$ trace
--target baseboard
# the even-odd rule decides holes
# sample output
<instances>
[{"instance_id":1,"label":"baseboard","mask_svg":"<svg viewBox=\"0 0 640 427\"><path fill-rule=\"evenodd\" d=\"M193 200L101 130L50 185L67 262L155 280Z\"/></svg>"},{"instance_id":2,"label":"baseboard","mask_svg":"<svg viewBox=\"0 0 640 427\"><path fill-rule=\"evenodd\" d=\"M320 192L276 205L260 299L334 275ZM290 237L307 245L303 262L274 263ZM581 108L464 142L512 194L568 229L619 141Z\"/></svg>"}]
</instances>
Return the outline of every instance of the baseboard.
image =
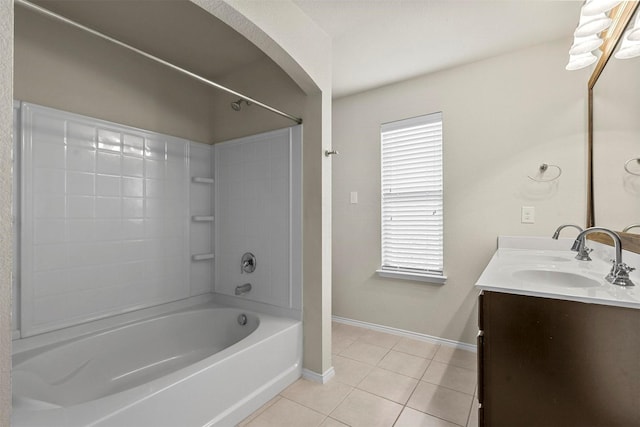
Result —
<instances>
[{"instance_id":1,"label":"baseboard","mask_svg":"<svg viewBox=\"0 0 640 427\"><path fill-rule=\"evenodd\" d=\"M331 367L321 375L317 373L308 369L302 369L302 378L319 383L324 384L330 380L335 374L335 371L333 367Z\"/></svg>"},{"instance_id":2,"label":"baseboard","mask_svg":"<svg viewBox=\"0 0 640 427\"><path fill-rule=\"evenodd\" d=\"M418 333L372 323L335 316L332 316L332 320L336 322L364 328L377 331L405 337L417 340L435 343L451 347L463 349L468 351L477 352L477 346L472 344L436 337L425 334Z\"/></svg>"}]
</instances>

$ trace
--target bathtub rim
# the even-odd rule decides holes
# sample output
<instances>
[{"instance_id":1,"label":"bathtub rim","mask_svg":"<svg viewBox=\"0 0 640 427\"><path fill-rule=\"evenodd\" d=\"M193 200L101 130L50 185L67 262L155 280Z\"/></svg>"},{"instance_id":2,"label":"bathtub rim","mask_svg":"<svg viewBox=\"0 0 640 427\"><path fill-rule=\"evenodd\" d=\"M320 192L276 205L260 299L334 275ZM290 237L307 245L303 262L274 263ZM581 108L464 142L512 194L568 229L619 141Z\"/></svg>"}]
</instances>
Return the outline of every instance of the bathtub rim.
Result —
<instances>
[{"instance_id":1,"label":"bathtub rim","mask_svg":"<svg viewBox=\"0 0 640 427\"><path fill-rule=\"evenodd\" d=\"M42 351L79 339L85 336L101 333L109 330L172 313L177 311L188 310L200 305L211 304L211 307L223 308L228 306L214 302L213 294L206 294L168 303L119 314L75 325L60 329L26 337L14 339L12 343L12 358L18 354L33 350Z\"/></svg>"},{"instance_id":2,"label":"bathtub rim","mask_svg":"<svg viewBox=\"0 0 640 427\"><path fill-rule=\"evenodd\" d=\"M30 340L29 345L13 352L14 356L24 355L23 361L41 353L87 337L115 330L130 325L185 312L213 309L229 309L255 314L259 319L259 325L253 332L243 339L228 347L206 358L172 373L155 378L147 383L114 394L101 397L92 401L64 407L45 409L36 412L46 413L53 411L73 411L87 404L105 404L104 408L115 410L106 414L100 419L104 420L116 413L123 411L143 401L211 368L220 362L232 357L236 353L246 351L275 335L289 333L290 330L298 330L301 335L302 321L218 304L206 298L204 302L200 299L180 304L170 304L157 310L144 310L146 315L139 313L135 316L126 316L127 320L111 319L107 322L102 321L90 328L86 325L79 325L81 331L55 331L67 339L53 343L48 342L53 337L45 337L47 342L42 345L36 345L33 341L43 341L42 336L30 337L24 340ZM299 349L297 362L293 367L259 388L266 392L278 384L287 386L301 375L302 351L301 342L298 342ZM244 405L249 402L243 401L235 404L229 410L238 411L238 405ZM214 419L226 418L231 415L228 410Z\"/></svg>"}]
</instances>

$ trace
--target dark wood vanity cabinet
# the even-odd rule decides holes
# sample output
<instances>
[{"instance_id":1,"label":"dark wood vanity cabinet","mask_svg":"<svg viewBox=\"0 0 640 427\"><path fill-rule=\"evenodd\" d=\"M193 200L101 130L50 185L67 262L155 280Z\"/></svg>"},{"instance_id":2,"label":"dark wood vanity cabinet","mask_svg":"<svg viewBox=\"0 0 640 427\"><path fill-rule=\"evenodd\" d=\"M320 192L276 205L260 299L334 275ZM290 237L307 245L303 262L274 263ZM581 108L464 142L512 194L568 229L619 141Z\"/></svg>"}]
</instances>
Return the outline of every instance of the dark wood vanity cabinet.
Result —
<instances>
[{"instance_id":1,"label":"dark wood vanity cabinet","mask_svg":"<svg viewBox=\"0 0 640 427\"><path fill-rule=\"evenodd\" d=\"M479 425L493 427L537 427L640 426L640 310L635 309L484 291L479 298L478 373Z\"/></svg>"}]
</instances>

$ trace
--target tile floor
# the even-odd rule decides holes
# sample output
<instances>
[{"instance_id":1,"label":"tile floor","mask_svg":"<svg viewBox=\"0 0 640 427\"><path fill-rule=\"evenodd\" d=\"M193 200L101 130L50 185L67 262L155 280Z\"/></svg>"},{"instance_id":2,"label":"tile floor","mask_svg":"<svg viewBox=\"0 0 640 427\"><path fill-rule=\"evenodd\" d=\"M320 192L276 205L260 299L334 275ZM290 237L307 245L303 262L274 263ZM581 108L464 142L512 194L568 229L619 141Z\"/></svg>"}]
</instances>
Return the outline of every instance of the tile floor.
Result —
<instances>
[{"instance_id":1,"label":"tile floor","mask_svg":"<svg viewBox=\"0 0 640 427\"><path fill-rule=\"evenodd\" d=\"M334 322L332 342L333 362L336 376L324 385L301 379L290 386L241 423L238 427L392 427L477 427L476 374L476 353Z\"/></svg>"}]
</instances>

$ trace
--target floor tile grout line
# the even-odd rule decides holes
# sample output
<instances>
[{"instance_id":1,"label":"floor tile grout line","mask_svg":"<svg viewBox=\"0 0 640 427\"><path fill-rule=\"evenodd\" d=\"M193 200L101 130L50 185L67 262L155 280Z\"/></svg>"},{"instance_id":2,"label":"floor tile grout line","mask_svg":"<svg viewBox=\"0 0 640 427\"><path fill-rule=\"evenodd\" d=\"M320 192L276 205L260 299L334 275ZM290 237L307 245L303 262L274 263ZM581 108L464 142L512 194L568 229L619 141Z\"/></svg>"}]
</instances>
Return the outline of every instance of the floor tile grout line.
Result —
<instances>
[{"instance_id":1,"label":"floor tile grout line","mask_svg":"<svg viewBox=\"0 0 640 427\"><path fill-rule=\"evenodd\" d=\"M424 371L423 373L419 378L417 377L413 377L400 372L395 371L387 368L382 367L378 365L376 365L375 368L377 368L393 373L404 376L411 379L418 380L418 381L422 380L422 376L424 375ZM425 373L427 368L425 368Z\"/></svg>"},{"instance_id":2,"label":"floor tile grout line","mask_svg":"<svg viewBox=\"0 0 640 427\"><path fill-rule=\"evenodd\" d=\"M467 421L464 425L462 425L452 421L430 413L422 411L422 410L411 407L412 406L405 405L405 408L409 408L410 409L427 415L441 420L459 427L466 427L466 424L468 424L468 418Z\"/></svg>"},{"instance_id":3,"label":"floor tile grout line","mask_svg":"<svg viewBox=\"0 0 640 427\"><path fill-rule=\"evenodd\" d=\"M428 381L427 381L420 379L419 382L423 382L432 385L443 388L470 396L474 397L475 396L475 392L469 393L456 389L443 385L439 383L435 383Z\"/></svg>"},{"instance_id":4,"label":"floor tile grout line","mask_svg":"<svg viewBox=\"0 0 640 427\"><path fill-rule=\"evenodd\" d=\"M404 405L398 416L394 422L392 426L396 426L395 425L406 408L422 413L427 415L444 421L460 427L466 427L469 421L469 417L467 417L467 422L463 425L458 424L454 422L430 413L425 412L419 409L414 408L408 405L409 402L415 393L418 384L417 384L406 403ZM472 406L473 408L473 401Z\"/></svg>"},{"instance_id":5,"label":"floor tile grout line","mask_svg":"<svg viewBox=\"0 0 640 427\"><path fill-rule=\"evenodd\" d=\"M407 400L404 404L393 400L387 397L383 396L380 395L368 390L362 389L358 387L354 387L354 391L356 389L362 392L363 392L376 396L393 403L400 405L404 408L415 391L416 388L419 383L419 381L418 380L416 384L413 388Z\"/></svg>"},{"instance_id":6,"label":"floor tile grout line","mask_svg":"<svg viewBox=\"0 0 640 427\"><path fill-rule=\"evenodd\" d=\"M299 405L316 413L326 418L330 415L325 415L325 414L319 411L301 403L286 397L279 394L278 396L282 397L281 398L293 403Z\"/></svg>"},{"instance_id":7,"label":"floor tile grout line","mask_svg":"<svg viewBox=\"0 0 640 427\"><path fill-rule=\"evenodd\" d=\"M353 392L356 388L357 387L351 387L351 390L347 394L340 402L330 413L330 414L326 416L329 417L338 421L344 424L348 425L350 425L337 418L331 417L331 413L332 415L340 406Z\"/></svg>"},{"instance_id":8,"label":"floor tile grout line","mask_svg":"<svg viewBox=\"0 0 640 427\"><path fill-rule=\"evenodd\" d=\"M342 398L339 402L326 416L327 417L337 409L337 407L341 405L352 392L356 387L339 381L337 381L341 384L346 386L350 388L349 392ZM282 392L277 395L288 400L296 403L306 408L310 409L323 415L326 415L315 409L310 407L303 403L299 402L287 397L282 395ZM296 382L301 380L308 381L301 378L295 381ZM324 386L325 384L320 385Z\"/></svg>"},{"instance_id":9,"label":"floor tile grout line","mask_svg":"<svg viewBox=\"0 0 640 427\"><path fill-rule=\"evenodd\" d=\"M465 425L465 427L469 425L470 417L471 419L471 414L474 408L475 398L475 393L472 398L471 404L467 418Z\"/></svg>"}]
</instances>

